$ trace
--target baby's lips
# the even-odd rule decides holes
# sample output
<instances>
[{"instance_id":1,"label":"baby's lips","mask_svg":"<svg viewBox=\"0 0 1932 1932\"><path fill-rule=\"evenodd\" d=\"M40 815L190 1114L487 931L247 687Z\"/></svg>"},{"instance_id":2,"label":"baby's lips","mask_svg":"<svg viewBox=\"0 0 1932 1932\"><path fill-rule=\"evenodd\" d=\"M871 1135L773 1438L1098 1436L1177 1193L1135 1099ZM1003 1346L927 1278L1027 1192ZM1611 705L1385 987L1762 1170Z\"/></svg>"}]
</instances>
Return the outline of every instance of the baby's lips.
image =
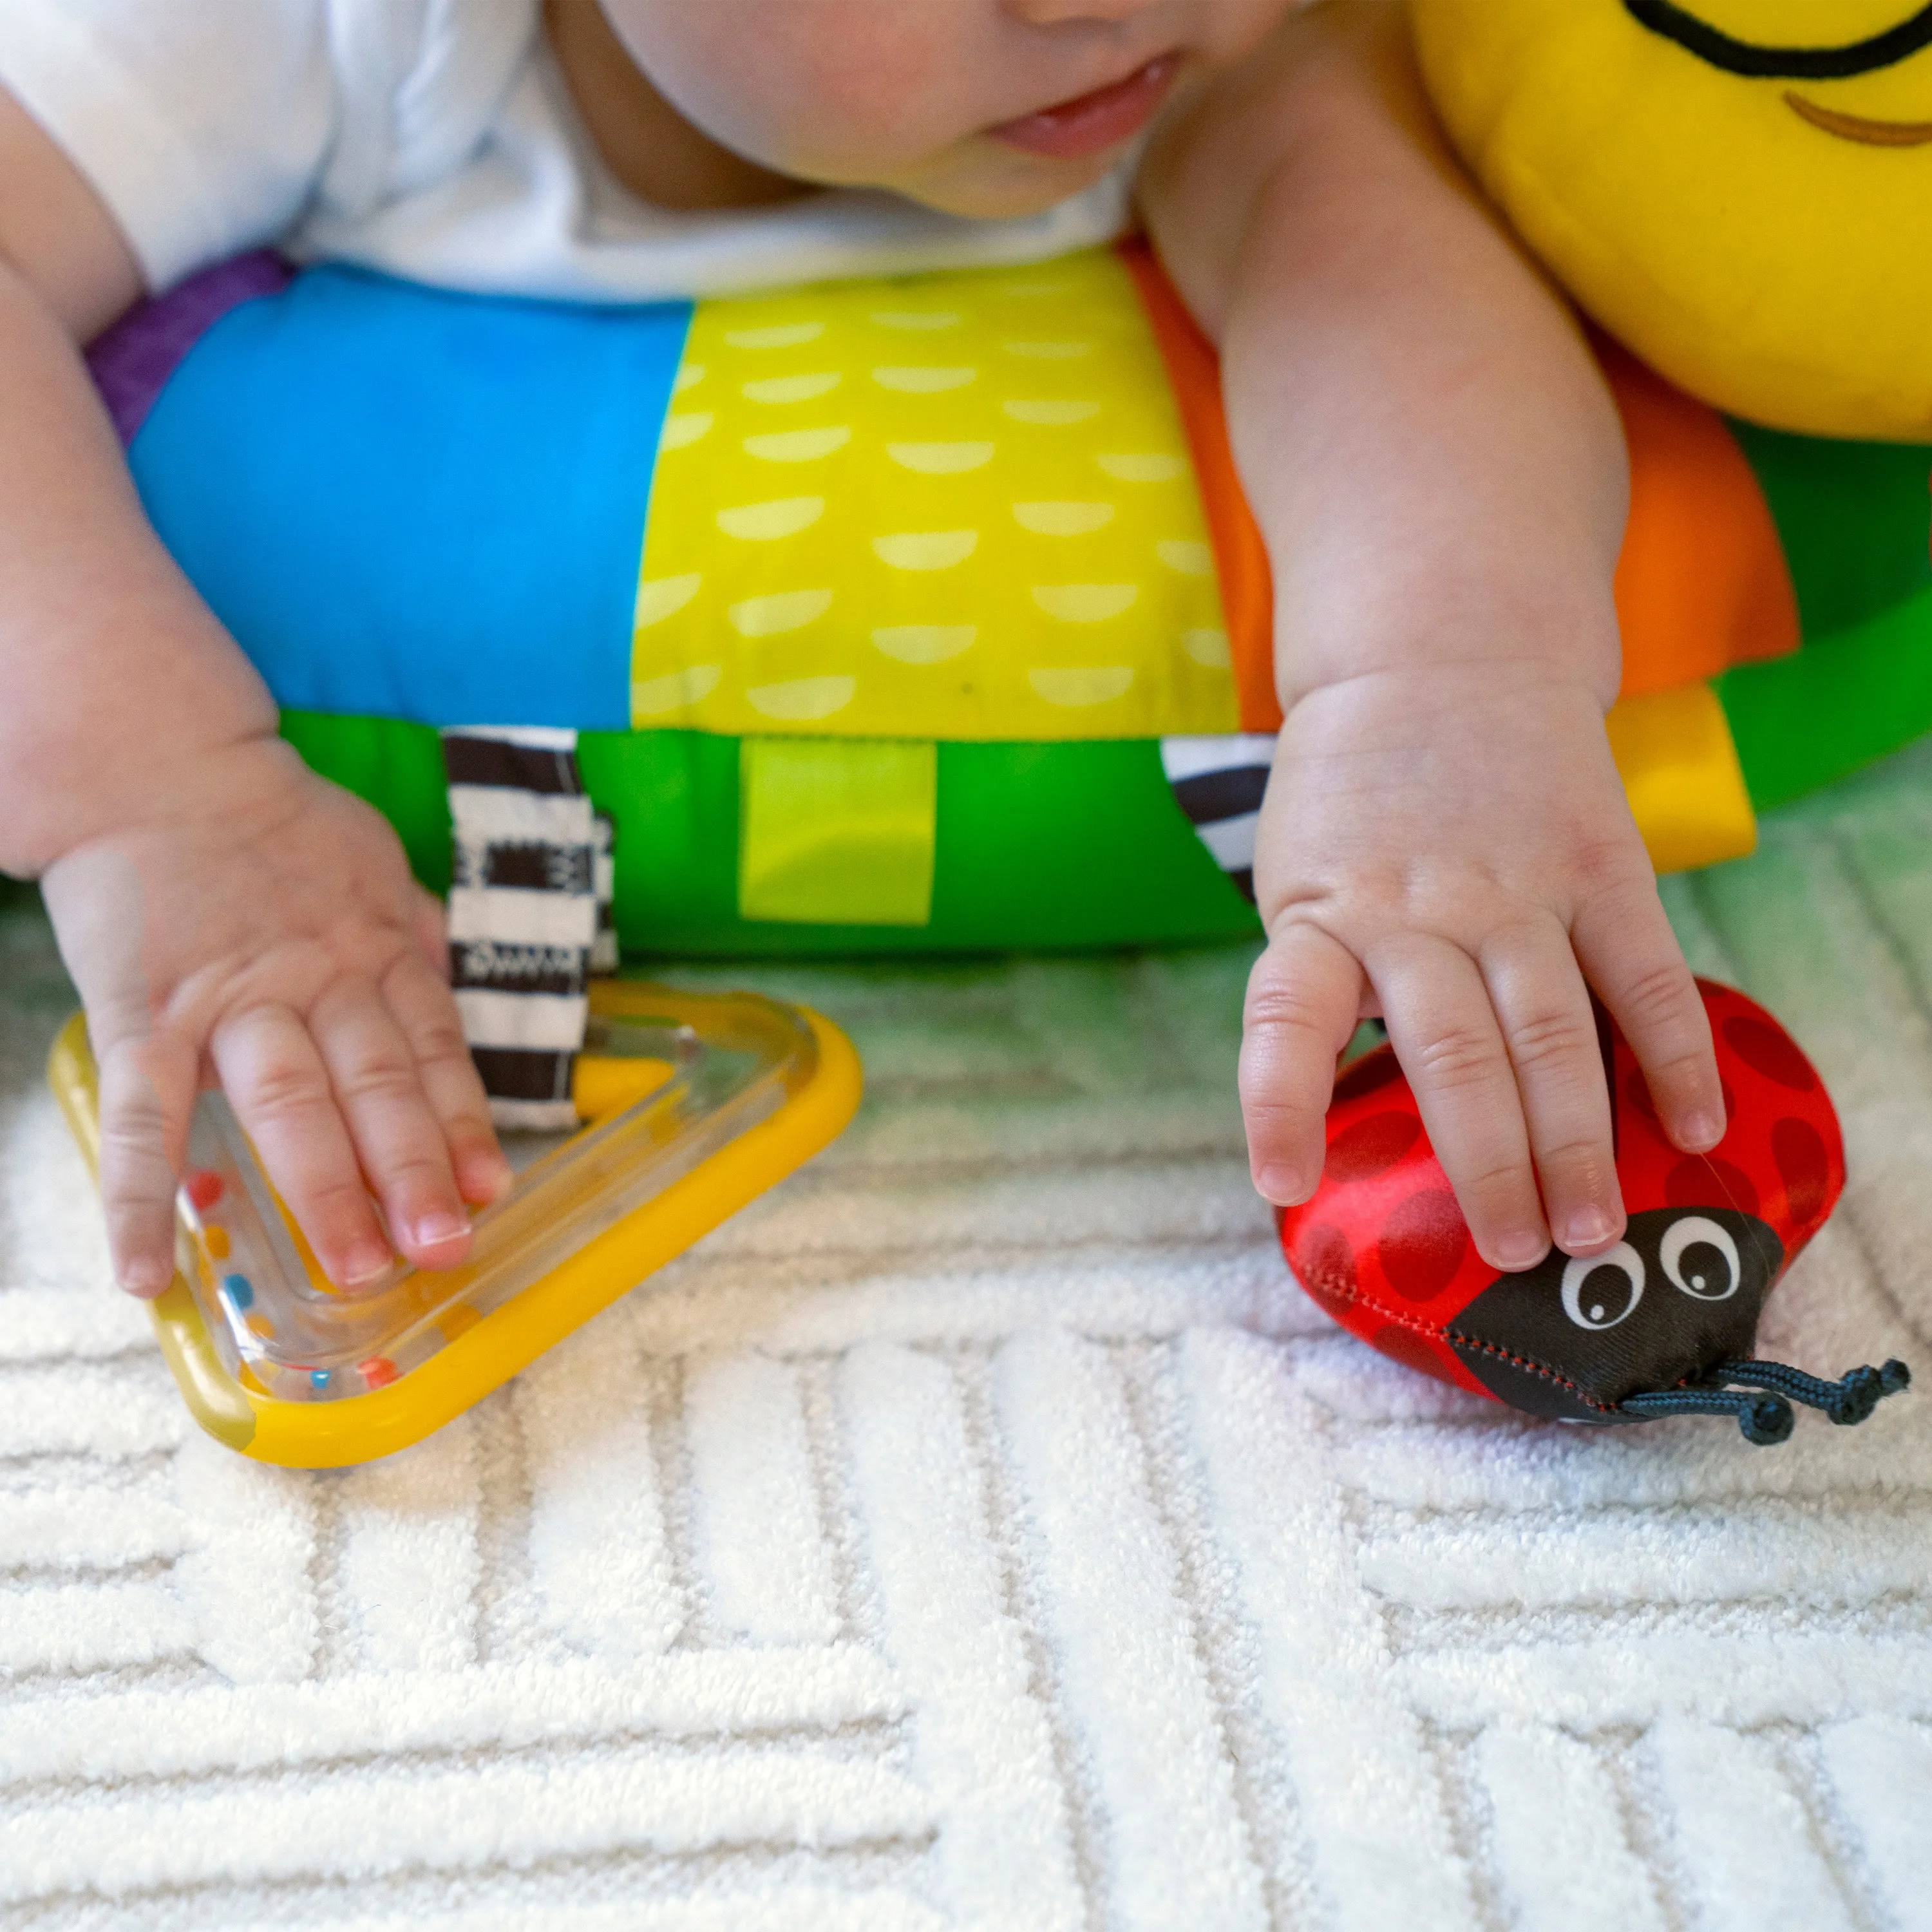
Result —
<instances>
[{"instance_id":1,"label":"baby's lips","mask_svg":"<svg viewBox=\"0 0 1932 1932\"><path fill-rule=\"evenodd\" d=\"M1076 158L1098 153L1132 139L1153 118L1180 65L1178 55L1169 52L1149 62L1119 82L988 130L992 137L1027 152L1054 158Z\"/></svg>"}]
</instances>

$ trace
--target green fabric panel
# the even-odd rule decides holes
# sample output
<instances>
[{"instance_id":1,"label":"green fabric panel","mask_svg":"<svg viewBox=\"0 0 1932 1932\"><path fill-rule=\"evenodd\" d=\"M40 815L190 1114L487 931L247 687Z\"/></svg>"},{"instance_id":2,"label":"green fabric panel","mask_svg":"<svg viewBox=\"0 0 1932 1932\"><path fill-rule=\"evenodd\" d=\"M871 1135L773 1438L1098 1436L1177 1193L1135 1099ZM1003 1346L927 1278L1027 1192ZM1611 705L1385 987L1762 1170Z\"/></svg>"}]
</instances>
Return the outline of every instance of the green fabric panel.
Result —
<instances>
[{"instance_id":1,"label":"green fabric panel","mask_svg":"<svg viewBox=\"0 0 1932 1932\"><path fill-rule=\"evenodd\" d=\"M738 915L739 740L686 730L582 734L578 758L588 792L616 823L616 929L626 952L664 956L814 957L1075 950L1210 942L1258 933L1257 915L1219 870L1173 801L1154 740L939 746L932 918L923 928L748 922ZM398 826L418 878L439 893L448 886L450 827L439 738L434 729L394 721L287 712L283 733L314 768L382 808Z\"/></svg>"},{"instance_id":2,"label":"green fabric panel","mask_svg":"<svg viewBox=\"0 0 1932 1932\"><path fill-rule=\"evenodd\" d=\"M622 951L704 952L704 934L738 928L736 860L740 805L739 752L736 740L689 731L581 733L578 758L584 784L598 808L614 820L616 882L614 922Z\"/></svg>"},{"instance_id":3,"label":"green fabric panel","mask_svg":"<svg viewBox=\"0 0 1932 1932\"><path fill-rule=\"evenodd\" d=\"M1932 447L1832 440L1801 436L1732 420L1729 425L1758 478L1782 538L1796 592L1804 638L1834 650L1838 638L1932 584Z\"/></svg>"},{"instance_id":4,"label":"green fabric panel","mask_svg":"<svg viewBox=\"0 0 1932 1932\"><path fill-rule=\"evenodd\" d=\"M587 789L616 823L616 932L627 954L748 957L890 956L1196 943L1255 934L1257 916L1216 867L1173 802L1154 740L1044 744L941 744L938 748L932 916L923 928L848 924L802 925L744 920L738 914L739 740L686 730L583 734L578 754Z\"/></svg>"},{"instance_id":5,"label":"green fabric panel","mask_svg":"<svg viewBox=\"0 0 1932 1932\"><path fill-rule=\"evenodd\" d=\"M1201 942L1258 934L1259 917L1216 865L1174 800L1154 740L940 745L934 917L928 934L935 950L1047 950Z\"/></svg>"},{"instance_id":6,"label":"green fabric panel","mask_svg":"<svg viewBox=\"0 0 1932 1932\"><path fill-rule=\"evenodd\" d=\"M452 867L452 831L440 736L430 727L394 720L285 710L281 715L281 733L312 768L383 811L398 830L416 877L429 890L441 896L448 890Z\"/></svg>"},{"instance_id":7,"label":"green fabric panel","mask_svg":"<svg viewBox=\"0 0 1932 1932\"><path fill-rule=\"evenodd\" d=\"M1901 747L1932 728L1932 588L1862 623L1786 658L1735 669L1717 681L1754 808L1761 811L1816 790Z\"/></svg>"},{"instance_id":8,"label":"green fabric panel","mask_svg":"<svg viewBox=\"0 0 1932 1932\"><path fill-rule=\"evenodd\" d=\"M933 887L938 746L929 741L749 736L740 741L740 912L747 920L798 923L844 923L924 928L930 919Z\"/></svg>"}]
</instances>

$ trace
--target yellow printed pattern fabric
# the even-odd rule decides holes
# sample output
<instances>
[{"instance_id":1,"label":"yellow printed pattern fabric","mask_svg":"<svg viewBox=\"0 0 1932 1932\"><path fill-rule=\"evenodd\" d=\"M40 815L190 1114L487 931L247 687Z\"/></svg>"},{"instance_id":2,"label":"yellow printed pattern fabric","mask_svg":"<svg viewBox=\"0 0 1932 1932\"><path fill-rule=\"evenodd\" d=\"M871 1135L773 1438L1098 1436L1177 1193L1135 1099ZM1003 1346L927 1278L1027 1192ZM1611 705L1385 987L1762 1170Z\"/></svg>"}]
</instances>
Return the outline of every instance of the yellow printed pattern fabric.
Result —
<instances>
[{"instance_id":1,"label":"yellow printed pattern fabric","mask_svg":"<svg viewBox=\"0 0 1932 1932\"><path fill-rule=\"evenodd\" d=\"M1234 730L1238 711L1212 550L1183 425L1159 350L1127 272L1110 253L1026 268L838 284L698 305L660 446L637 604L631 709L636 728L955 740L1116 739Z\"/></svg>"}]
</instances>

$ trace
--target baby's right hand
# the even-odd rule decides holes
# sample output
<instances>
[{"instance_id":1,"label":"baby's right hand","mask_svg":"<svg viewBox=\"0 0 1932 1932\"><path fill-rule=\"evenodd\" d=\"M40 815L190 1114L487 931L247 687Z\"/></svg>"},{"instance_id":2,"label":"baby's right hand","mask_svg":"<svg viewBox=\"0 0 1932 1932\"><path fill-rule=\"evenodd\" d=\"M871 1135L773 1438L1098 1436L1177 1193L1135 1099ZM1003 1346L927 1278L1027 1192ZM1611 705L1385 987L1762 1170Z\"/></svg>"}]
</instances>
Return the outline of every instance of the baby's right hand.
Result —
<instances>
[{"instance_id":1,"label":"baby's right hand","mask_svg":"<svg viewBox=\"0 0 1932 1932\"><path fill-rule=\"evenodd\" d=\"M1240 1080L1256 1184L1278 1206L1306 1201L1321 1181L1336 1058L1361 1018L1382 1016L1479 1252L1499 1271L1534 1267L1555 1242L1572 1256L1601 1253L1626 1226L1604 1061L1589 996L1593 986L1634 1048L1665 1132L1687 1154L1707 1152L1725 1132L1725 1107L1706 1011L1663 907L1607 742L1598 692L1575 676L1522 661L1457 662L1366 674L1306 693L1288 713L1262 812L1255 879L1270 941L1250 980Z\"/></svg>"},{"instance_id":2,"label":"baby's right hand","mask_svg":"<svg viewBox=\"0 0 1932 1932\"><path fill-rule=\"evenodd\" d=\"M447 981L440 907L413 880L396 835L372 808L312 772L278 740L244 742L153 799L150 815L84 842L47 868L41 884L63 954L84 1002L100 1080L100 1183L116 1277L132 1293L152 1298L173 1277L173 1204L196 1092L219 1083L329 1278L344 1288L375 1278L393 1259L371 1194L402 1254L419 1267L454 1266L470 1240L464 1204L485 1204L510 1183Z\"/></svg>"}]
</instances>

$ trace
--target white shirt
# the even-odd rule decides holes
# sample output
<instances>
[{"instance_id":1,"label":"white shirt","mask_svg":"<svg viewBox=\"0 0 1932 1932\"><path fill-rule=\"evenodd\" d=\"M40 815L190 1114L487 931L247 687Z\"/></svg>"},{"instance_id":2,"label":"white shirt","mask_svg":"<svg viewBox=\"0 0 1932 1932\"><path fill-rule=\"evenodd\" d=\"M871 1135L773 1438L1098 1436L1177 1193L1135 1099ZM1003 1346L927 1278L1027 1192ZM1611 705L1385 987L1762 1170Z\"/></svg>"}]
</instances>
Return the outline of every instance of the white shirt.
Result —
<instances>
[{"instance_id":1,"label":"white shirt","mask_svg":"<svg viewBox=\"0 0 1932 1932\"><path fill-rule=\"evenodd\" d=\"M0 80L89 179L116 217L155 291L205 265L262 244L451 288L618 302L710 295L846 276L1032 261L1114 238L1129 222L1131 168L1032 218L983 223L942 215L883 192L836 190L772 208L686 214L645 205L616 183L598 158L548 52L538 0L0 0Z\"/></svg>"}]
</instances>

